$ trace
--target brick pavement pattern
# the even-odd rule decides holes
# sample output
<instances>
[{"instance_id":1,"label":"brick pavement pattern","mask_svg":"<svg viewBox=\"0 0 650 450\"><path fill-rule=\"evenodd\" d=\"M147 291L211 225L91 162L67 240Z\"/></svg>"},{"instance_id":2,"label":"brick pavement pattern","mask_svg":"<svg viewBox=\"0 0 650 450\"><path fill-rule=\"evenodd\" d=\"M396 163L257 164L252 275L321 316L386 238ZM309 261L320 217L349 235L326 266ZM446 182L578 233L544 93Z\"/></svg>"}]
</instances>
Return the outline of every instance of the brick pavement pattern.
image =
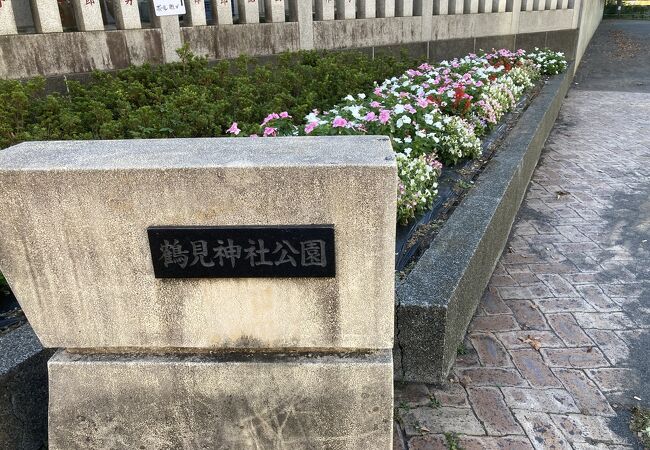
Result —
<instances>
[{"instance_id":1,"label":"brick pavement pattern","mask_svg":"<svg viewBox=\"0 0 650 450\"><path fill-rule=\"evenodd\" d=\"M629 408L641 396L647 408L649 392L642 392L640 378L648 376L636 358L647 359L650 318L650 93L589 91L572 88L544 150L507 245L469 329L464 354L459 355L449 383L444 385L396 384L395 449L568 449L583 450L639 448L628 428Z\"/></svg>"}]
</instances>

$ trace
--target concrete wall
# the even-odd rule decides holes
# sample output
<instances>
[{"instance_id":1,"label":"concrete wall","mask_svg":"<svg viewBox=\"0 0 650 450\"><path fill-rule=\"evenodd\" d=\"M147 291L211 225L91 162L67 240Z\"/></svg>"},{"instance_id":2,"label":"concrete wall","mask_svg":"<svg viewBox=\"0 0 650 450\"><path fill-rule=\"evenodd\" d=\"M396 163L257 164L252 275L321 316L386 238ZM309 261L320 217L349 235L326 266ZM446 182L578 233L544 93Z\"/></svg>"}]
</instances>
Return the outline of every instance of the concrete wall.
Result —
<instances>
[{"instance_id":1,"label":"concrete wall","mask_svg":"<svg viewBox=\"0 0 650 450\"><path fill-rule=\"evenodd\" d=\"M456 56L482 48L523 46L535 42L566 50L571 42L570 54L575 47L574 37L579 27L578 52L581 56L602 15L603 0L575 1L572 8L562 1L560 9L521 11L520 1L511 2L504 12L444 14L440 11L435 15L431 0L421 0L416 15L412 14L402 17L336 20L314 20L310 2L294 1L287 2L290 21L270 23L232 23L233 18L223 14L215 18L216 22L206 26L187 26L174 20L156 21L154 28L114 30L114 25L106 25L106 30L33 34L22 34L37 17L21 2L13 2L14 8L0 8L0 77L18 79L39 75L53 76L123 68L131 64L158 63L175 60L175 48L182 42L187 43L193 52L213 60L236 57L240 55L265 56L303 49L367 49L371 52L388 51L406 45L414 56L435 60L441 57Z\"/></svg>"},{"instance_id":2,"label":"concrete wall","mask_svg":"<svg viewBox=\"0 0 650 450\"><path fill-rule=\"evenodd\" d=\"M581 12L578 18L578 24L579 32L576 53L576 70L579 63L586 50L587 46L596 30L602 19L605 2L605 0L583 0L581 7Z\"/></svg>"}]
</instances>

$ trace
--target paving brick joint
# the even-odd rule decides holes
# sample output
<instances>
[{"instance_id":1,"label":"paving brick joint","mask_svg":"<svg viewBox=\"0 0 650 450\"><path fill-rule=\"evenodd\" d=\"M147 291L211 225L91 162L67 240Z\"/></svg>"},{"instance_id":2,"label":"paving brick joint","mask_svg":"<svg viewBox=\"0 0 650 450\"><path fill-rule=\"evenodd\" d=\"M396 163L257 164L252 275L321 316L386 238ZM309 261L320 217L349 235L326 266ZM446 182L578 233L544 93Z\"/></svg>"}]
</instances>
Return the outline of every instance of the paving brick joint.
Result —
<instances>
[{"instance_id":1,"label":"paving brick joint","mask_svg":"<svg viewBox=\"0 0 650 450\"><path fill-rule=\"evenodd\" d=\"M629 410L633 405L650 406L650 200L650 136L647 123L650 116L650 92L631 91L632 81L626 79L621 89L602 90L602 82L587 90L576 84L570 92L544 150L506 247L475 315L448 383L437 385L410 383L395 384L395 449L444 449L448 448L479 449L564 449L585 450L642 448L628 428ZM588 84L591 71L609 54L611 30L629 31L631 39L650 38L650 24L611 21L600 26L576 79ZM643 53L629 62L645 59L650 74L650 53L646 45L640 47Z\"/></svg>"}]
</instances>

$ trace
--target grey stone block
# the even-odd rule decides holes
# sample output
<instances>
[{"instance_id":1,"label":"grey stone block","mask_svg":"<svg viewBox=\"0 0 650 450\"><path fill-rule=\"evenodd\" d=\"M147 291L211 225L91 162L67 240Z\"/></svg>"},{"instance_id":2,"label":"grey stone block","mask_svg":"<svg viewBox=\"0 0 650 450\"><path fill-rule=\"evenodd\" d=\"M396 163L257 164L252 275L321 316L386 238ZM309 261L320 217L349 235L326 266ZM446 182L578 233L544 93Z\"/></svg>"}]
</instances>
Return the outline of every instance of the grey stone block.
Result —
<instances>
[{"instance_id":1,"label":"grey stone block","mask_svg":"<svg viewBox=\"0 0 650 450\"><path fill-rule=\"evenodd\" d=\"M338 349L393 348L395 207L396 163L388 138L374 136L255 139L234 138L56 142L26 142L0 152L0 196L20 200L20 205L0 202L0 266L37 335L46 347L83 348L249 348ZM187 226L260 226L333 224L336 235L336 278L231 278L155 279L146 228L158 225Z\"/></svg>"},{"instance_id":2,"label":"grey stone block","mask_svg":"<svg viewBox=\"0 0 650 450\"><path fill-rule=\"evenodd\" d=\"M432 383L444 380L455 360L456 353L494 268L505 246L510 229L524 195L543 146L556 118L571 81L573 70L571 66L565 75L552 78L520 119L475 186L445 224L431 245L405 279L396 288L396 320L395 377L400 380Z\"/></svg>"},{"instance_id":3,"label":"grey stone block","mask_svg":"<svg viewBox=\"0 0 650 450\"><path fill-rule=\"evenodd\" d=\"M47 361L52 354L53 350L44 350L30 326L24 325L0 338L0 448L8 450L37 450L45 447L47 442L47 404L48 400L47 377Z\"/></svg>"},{"instance_id":4,"label":"grey stone block","mask_svg":"<svg viewBox=\"0 0 650 450\"><path fill-rule=\"evenodd\" d=\"M389 449L392 441L392 358L389 350L374 353L316 356L227 354L219 357L205 355L151 356L77 355L61 351L49 361L50 387L49 449L136 449L140 448L243 449Z\"/></svg>"}]
</instances>

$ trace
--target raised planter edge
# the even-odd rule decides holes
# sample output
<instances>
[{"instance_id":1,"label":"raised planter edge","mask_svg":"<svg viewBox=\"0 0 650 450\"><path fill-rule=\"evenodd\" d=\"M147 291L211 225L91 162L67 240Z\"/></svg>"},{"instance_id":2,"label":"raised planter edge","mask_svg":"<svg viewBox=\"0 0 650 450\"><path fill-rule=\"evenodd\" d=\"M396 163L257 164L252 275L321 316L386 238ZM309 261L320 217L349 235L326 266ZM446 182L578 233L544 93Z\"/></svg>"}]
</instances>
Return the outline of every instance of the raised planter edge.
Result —
<instances>
[{"instance_id":1,"label":"raised planter edge","mask_svg":"<svg viewBox=\"0 0 650 450\"><path fill-rule=\"evenodd\" d=\"M436 383L446 379L455 360L458 347L463 340L469 324L506 244L511 229L546 141L558 115L573 78L574 68L572 63L564 74L550 78L537 97L522 115L471 190L445 223L432 243L405 278L396 284L395 341L394 351L395 379L402 381Z\"/></svg>"}]
</instances>

